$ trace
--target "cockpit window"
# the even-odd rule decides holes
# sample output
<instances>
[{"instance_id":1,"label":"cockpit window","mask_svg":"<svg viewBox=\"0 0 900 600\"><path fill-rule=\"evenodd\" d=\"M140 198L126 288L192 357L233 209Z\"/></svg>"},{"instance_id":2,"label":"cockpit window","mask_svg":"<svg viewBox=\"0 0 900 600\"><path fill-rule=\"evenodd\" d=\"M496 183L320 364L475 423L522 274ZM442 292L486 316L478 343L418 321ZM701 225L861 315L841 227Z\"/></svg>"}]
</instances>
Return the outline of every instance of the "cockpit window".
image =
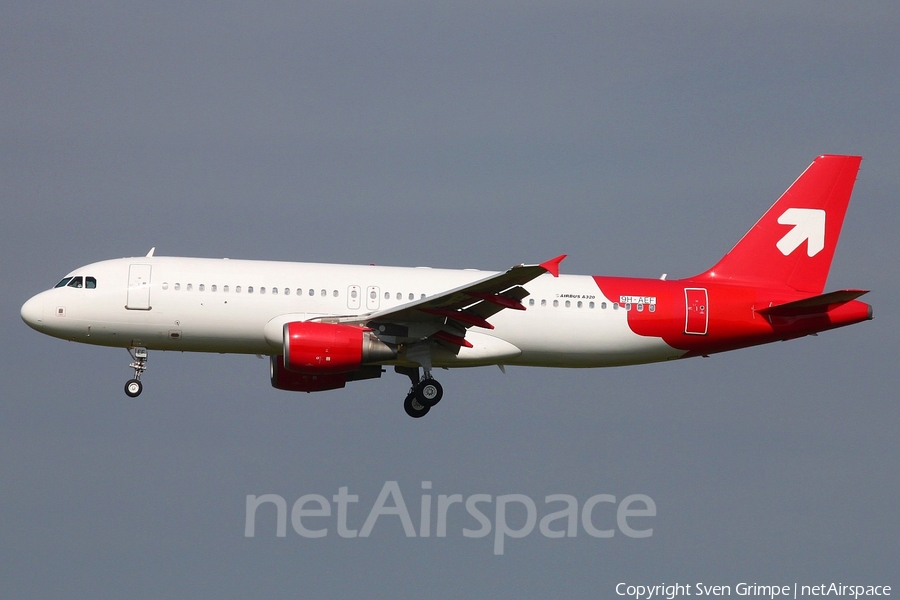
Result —
<instances>
[{"instance_id":1,"label":"cockpit window","mask_svg":"<svg viewBox=\"0 0 900 600\"><path fill-rule=\"evenodd\" d=\"M71 277L66 277L54 286L55 288L68 287L79 288L96 289L97 285L97 281L95 277L69 276Z\"/></svg>"}]
</instances>

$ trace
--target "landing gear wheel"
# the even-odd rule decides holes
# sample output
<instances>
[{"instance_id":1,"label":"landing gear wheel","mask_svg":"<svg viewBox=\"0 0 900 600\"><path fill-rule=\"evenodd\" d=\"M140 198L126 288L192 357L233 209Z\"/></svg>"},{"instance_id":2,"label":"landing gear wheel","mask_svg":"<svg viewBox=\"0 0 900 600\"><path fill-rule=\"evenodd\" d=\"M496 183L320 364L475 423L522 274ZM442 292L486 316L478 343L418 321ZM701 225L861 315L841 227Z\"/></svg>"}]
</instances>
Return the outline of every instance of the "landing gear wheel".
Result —
<instances>
[{"instance_id":1,"label":"landing gear wheel","mask_svg":"<svg viewBox=\"0 0 900 600\"><path fill-rule=\"evenodd\" d=\"M142 391L142 385L140 381L136 379L130 379L125 385L125 393L130 397L134 398L140 395Z\"/></svg>"},{"instance_id":2,"label":"landing gear wheel","mask_svg":"<svg viewBox=\"0 0 900 600\"><path fill-rule=\"evenodd\" d=\"M125 384L125 392L127 396L134 398L140 395L142 391L142 385L140 381L141 375L146 371L147 367L148 352L146 348L139 347L133 348L126 348L133 361L129 366L134 369L134 377Z\"/></svg>"},{"instance_id":3,"label":"landing gear wheel","mask_svg":"<svg viewBox=\"0 0 900 600\"><path fill-rule=\"evenodd\" d=\"M442 398L443 393L442 386L435 379L427 378L420 381L415 387L414 393L419 403L428 407L432 407L439 403Z\"/></svg>"},{"instance_id":4,"label":"landing gear wheel","mask_svg":"<svg viewBox=\"0 0 900 600\"><path fill-rule=\"evenodd\" d=\"M413 418L420 418L426 415L430 411L430 406L421 404L418 400L414 392L410 392L406 397L404 404L404 409L409 416Z\"/></svg>"}]
</instances>

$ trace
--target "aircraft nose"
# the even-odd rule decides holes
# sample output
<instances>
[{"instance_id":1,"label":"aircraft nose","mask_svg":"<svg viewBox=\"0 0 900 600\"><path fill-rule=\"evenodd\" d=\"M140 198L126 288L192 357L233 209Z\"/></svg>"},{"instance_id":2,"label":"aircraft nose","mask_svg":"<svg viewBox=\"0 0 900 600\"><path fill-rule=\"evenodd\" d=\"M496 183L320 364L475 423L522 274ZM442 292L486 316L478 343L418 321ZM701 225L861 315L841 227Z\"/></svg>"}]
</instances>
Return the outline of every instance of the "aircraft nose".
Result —
<instances>
[{"instance_id":1,"label":"aircraft nose","mask_svg":"<svg viewBox=\"0 0 900 600\"><path fill-rule=\"evenodd\" d=\"M28 300L21 308L21 316L24 322L35 330L41 331L43 324L43 297L37 295Z\"/></svg>"}]
</instances>

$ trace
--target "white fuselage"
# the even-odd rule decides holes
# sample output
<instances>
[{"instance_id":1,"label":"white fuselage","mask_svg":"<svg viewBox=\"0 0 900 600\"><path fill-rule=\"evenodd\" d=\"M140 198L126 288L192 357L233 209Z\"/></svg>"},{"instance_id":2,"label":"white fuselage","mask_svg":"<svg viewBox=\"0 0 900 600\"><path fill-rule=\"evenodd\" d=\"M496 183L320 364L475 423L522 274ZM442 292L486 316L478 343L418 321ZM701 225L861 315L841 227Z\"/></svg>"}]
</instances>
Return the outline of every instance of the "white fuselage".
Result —
<instances>
[{"instance_id":1,"label":"white fuselage","mask_svg":"<svg viewBox=\"0 0 900 600\"><path fill-rule=\"evenodd\" d=\"M282 353L285 322L360 315L400 306L492 275L484 271L147 256L103 261L78 268L68 277L94 278L96 287L56 287L35 296L22 309L23 318L41 332L64 339L98 345L184 351L273 355ZM654 362L683 356L684 351L672 348L659 338L637 335L629 329L625 310L612 310L614 299L604 298L593 277L543 274L524 286L530 294L523 302L527 310L504 310L489 318L494 330L471 328L465 337L474 347L434 354L433 366L472 366L492 364L564 367L594 367ZM403 355L390 364L409 364Z\"/></svg>"}]
</instances>

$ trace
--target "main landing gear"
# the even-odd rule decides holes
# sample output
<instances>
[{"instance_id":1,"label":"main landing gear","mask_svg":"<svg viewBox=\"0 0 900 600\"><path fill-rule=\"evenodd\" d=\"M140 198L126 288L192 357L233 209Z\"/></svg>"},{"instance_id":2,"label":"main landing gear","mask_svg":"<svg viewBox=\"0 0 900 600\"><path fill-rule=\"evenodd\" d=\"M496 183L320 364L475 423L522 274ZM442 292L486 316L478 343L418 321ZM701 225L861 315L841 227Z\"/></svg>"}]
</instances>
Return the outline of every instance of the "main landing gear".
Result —
<instances>
[{"instance_id":1,"label":"main landing gear","mask_svg":"<svg viewBox=\"0 0 900 600\"><path fill-rule=\"evenodd\" d=\"M427 414L432 407L439 403L443 395L442 385L430 376L430 370L426 371L425 376L420 379L418 368L406 367L395 367L396 372L407 375L411 381L411 387L404 401L404 409L409 416L415 418L420 418Z\"/></svg>"},{"instance_id":2,"label":"main landing gear","mask_svg":"<svg viewBox=\"0 0 900 600\"><path fill-rule=\"evenodd\" d=\"M124 388L127 396L134 398L140 395L142 391L142 384L140 380L142 374L147 368L146 364L148 357L148 352L146 348L139 347L133 349L129 348L127 349L133 360L129 366L134 369L134 377L127 382Z\"/></svg>"}]
</instances>

